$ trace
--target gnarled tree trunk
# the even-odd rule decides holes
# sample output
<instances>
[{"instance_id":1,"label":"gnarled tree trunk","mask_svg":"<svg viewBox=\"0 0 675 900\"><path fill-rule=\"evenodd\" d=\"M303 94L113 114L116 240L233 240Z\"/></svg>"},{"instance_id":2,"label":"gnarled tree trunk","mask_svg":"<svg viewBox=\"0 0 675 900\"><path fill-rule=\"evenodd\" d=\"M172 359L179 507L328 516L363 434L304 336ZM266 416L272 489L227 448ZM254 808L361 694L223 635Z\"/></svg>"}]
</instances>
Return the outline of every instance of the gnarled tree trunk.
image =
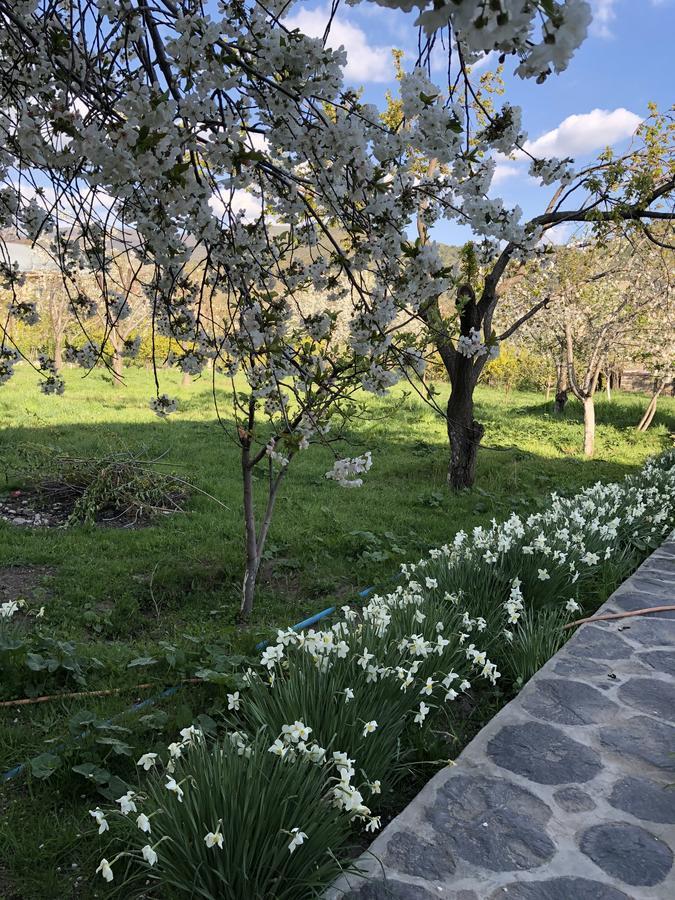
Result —
<instances>
[{"instance_id":1,"label":"gnarled tree trunk","mask_svg":"<svg viewBox=\"0 0 675 900\"><path fill-rule=\"evenodd\" d=\"M478 449L484 432L484 426L474 420L474 391L486 356L468 356L455 350L449 359L444 359L450 379L451 389L446 411L446 423L450 446L450 459L448 473L448 484L454 490L461 490L472 486L474 482ZM473 290L468 284L458 291L458 307L460 311L460 334L468 337L472 330L479 331L484 323Z\"/></svg>"},{"instance_id":2,"label":"gnarled tree trunk","mask_svg":"<svg viewBox=\"0 0 675 900\"><path fill-rule=\"evenodd\" d=\"M568 399L569 381L568 383L567 366L565 361L562 357L556 365L556 390L554 406L554 414L561 415L564 411Z\"/></svg>"},{"instance_id":3,"label":"gnarled tree trunk","mask_svg":"<svg viewBox=\"0 0 675 900\"><path fill-rule=\"evenodd\" d=\"M448 473L448 484L454 490L461 490L472 486L475 480L475 473L478 449L484 433L484 426L473 418L474 408L472 390L464 388L458 389L453 385L447 407L447 431L450 443L450 461Z\"/></svg>"}]
</instances>

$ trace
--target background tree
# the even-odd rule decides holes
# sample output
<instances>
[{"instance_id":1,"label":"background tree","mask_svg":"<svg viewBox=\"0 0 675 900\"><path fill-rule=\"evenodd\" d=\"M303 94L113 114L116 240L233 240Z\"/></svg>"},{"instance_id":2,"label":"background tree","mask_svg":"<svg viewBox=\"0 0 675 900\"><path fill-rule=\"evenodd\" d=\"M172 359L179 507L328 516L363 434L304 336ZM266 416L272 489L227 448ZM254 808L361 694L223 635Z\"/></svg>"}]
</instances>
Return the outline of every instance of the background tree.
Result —
<instances>
[{"instance_id":1,"label":"background tree","mask_svg":"<svg viewBox=\"0 0 675 900\"><path fill-rule=\"evenodd\" d=\"M657 315L662 301L667 299L663 289L663 277L667 267L662 251L645 236L633 240L615 239L609 242L594 240L590 232L584 240L551 250L547 259L527 265L527 274L519 288L522 303L526 308L532 295L546 294L549 299L547 307L525 325L526 333L536 335L541 345L548 342L550 354L556 358L562 349L570 390L584 407L584 454L593 456L595 439L595 395L601 373L606 372L617 359L637 358L639 351L635 348L649 346L650 340L647 323ZM517 293L511 300L519 310Z\"/></svg>"},{"instance_id":2,"label":"background tree","mask_svg":"<svg viewBox=\"0 0 675 900\"><path fill-rule=\"evenodd\" d=\"M631 356L638 362L642 363L652 379L652 394L636 430L643 432L649 428L655 415L659 398L675 378L675 309L673 303L673 273L672 250L659 248L660 252L652 254L652 274L654 299L641 323L639 336L635 336Z\"/></svg>"},{"instance_id":3,"label":"background tree","mask_svg":"<svg viewBox=\"0 0 675 900\"><path fill-rule=\"evenodd\" d=\"M64 290L61 278L55 274L42 274L37 277L34 287L37 305L48 324L48 330L54 362L55 371L59 373L63 366L63 355L68 327L72 324L73 318L69 307L67 294Z\"/></svg>"}]
</instances>

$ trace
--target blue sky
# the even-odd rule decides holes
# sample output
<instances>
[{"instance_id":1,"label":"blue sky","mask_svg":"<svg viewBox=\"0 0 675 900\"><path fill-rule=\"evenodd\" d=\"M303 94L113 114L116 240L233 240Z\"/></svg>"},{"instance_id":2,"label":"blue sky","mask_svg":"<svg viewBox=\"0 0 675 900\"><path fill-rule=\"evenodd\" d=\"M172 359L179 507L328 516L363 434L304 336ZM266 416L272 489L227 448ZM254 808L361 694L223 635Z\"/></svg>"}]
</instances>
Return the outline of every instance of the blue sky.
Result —
<instances>
[{"instance_id":1,"label":"blue sky","mask_svg":"<svg viewBox=\"0 0 675 900\"><path fill-rule=\"evenodd\" d=\"M646 112L648 101L655 101L663 111L675 102L675 0L591 0L595 15L590 34L563 74L551 77L542 85L512 77L513 59L507 59L505 70L506 98L523 108L523 124L538 156L573 156L578 165L593 159L609 143L619 150L627 146L631 132ZM383 105L386 89L394 84L390 50L396 46L406 51L410 65L416 56L416 30L413 26L413 16L381 8L373 3L362 3L354 7L342 6L333 28L332 44L343 44L348 54L347 80L364 87L365 99ZM526 216L536 215L546 203L551 189L541 189L528 177L525 164L505 162L498 168L494 192L508 203L521 205ZM291 20L307 33L319 35L324 32L327 4L303 0L294 5ZM466 239L466 231L446 222L436 228L435 238L453 243ZM435 76L441 86L444 80L441 64ZM565 240L566 232L561 230L556 239Z\"/></svg>"}]
</instances>

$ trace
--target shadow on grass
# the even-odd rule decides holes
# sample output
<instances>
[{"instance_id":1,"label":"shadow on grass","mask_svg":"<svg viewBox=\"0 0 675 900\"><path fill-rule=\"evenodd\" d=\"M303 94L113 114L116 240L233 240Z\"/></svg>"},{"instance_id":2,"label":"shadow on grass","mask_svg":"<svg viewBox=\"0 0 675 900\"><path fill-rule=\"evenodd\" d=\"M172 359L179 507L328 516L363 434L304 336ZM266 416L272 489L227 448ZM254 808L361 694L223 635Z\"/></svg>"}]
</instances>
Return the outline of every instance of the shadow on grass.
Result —
<instances>
[{"instance_id":1,"label":"shadow on grass","mask_svg":"<svg viewBox=\"0 0 675 900\"><path fill-rule=\"evenodd\" d=\"M298 456L280 494L260 581L254 624L261 626L286 625L334 601L345 601L366 585L386 583L404 560L412 560L451 539L456 531L541 507L550 491L570 493L597 480L617 480L640 465L646 453L643 446L629 460L617 457L584 461L574 456L561 456L554 441L530 437L529 446L481 450L475 489L452 495L446 489L447 449L441 428L411 429L405 420L392 423L391 418L353 431L353 443L343 448L346 456L372 447L374 466L360 491L345 491L324 478L332 463L331 452L322 447ZM195 491L184 513L158 519L149 526L133 530L81 526L65 529L22 528L0 523L0 566L23 564L55 566L56 572L51 582L53 621L63 634L103 626L105 634L132 634L138 628L162 638L187 628L210 631L232 621L238 606L243 566L240 467L237 449L214 421L177 418L172 422L122 423L5 428L0 435L6 489L23 486L19 476L23 444L41 444L82 457L102 456L121 449L144 450L148 458L161 457L161 466L218 498L227 509ZM548 428L539 406L527 411L514 408L500 424L502 442L519 440L519 428L504 431L512 416L538 415L542 429ZM259 502L264 498L265 478L255 483Z\"/></svg>"},{"instance_id":2,"label":"shadow on grass","mask_svg":"<svg viewBox=\"0 0 675 900\"><path fill-rule=\"evenodd\" d=\"M604 395L597 395L595 400L596 424L610 426L622 429L635 430L649 403L649 397L645 395L637 395L620 393L617 400L607 400ZM571 395L562 414L554 414L554 400L523 406L514 407L512 411L514 415L521 417L527 416L548 417L555 421L583 423L583 406ZM671 398L662 398L659 402L655 416L650 428L655 430L662 426L670 432L675 431L675 404Z\"/></svg>"}]
</instances>

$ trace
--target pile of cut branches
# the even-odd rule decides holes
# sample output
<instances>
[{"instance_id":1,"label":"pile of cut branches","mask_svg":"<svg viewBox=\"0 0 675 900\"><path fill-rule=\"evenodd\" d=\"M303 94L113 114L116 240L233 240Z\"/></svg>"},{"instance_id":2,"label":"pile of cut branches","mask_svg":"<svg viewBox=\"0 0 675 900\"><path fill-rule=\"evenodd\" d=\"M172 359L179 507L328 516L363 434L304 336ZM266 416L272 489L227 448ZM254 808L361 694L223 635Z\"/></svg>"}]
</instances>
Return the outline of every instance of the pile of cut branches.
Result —
<instances>
[{"instance_id":1,"label":"pile of cut branches","mask_svg":"<svg viewBox=\"0 0 675 900\"><path fill-rule=\"evenodd\" d=\"M161 470L162 457L151 458L143 451L122 450L99 457L80 457L62 453L52 447L34 444L25 444L0 453L6 480L22 485L22 495L29 491L35 506L44 509L55 507L65 511L65 525L102 524L130 527L142 525L157 516L182 512L191 487L188 482L174 473Z\"/></svg>"}]
</instances>

